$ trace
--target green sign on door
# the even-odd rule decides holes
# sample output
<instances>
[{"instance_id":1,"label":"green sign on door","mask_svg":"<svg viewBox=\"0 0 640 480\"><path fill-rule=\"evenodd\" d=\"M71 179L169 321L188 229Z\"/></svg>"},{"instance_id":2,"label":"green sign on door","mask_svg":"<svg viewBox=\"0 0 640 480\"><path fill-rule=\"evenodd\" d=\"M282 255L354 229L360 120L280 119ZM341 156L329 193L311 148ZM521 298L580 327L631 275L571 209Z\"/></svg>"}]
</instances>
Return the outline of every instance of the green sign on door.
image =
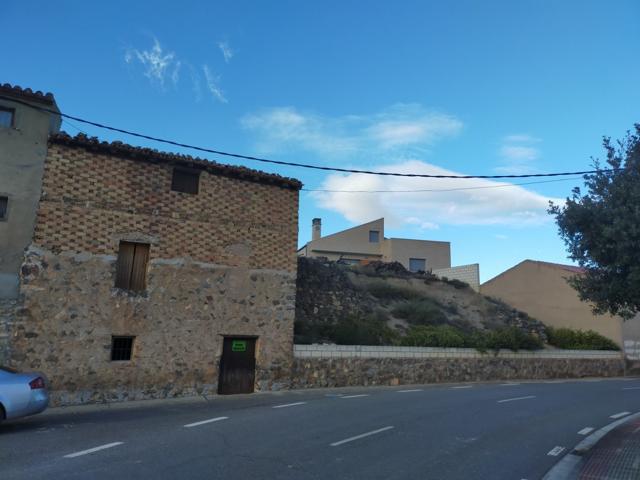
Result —
<instances>
[{"instance_id":1,"label":"green sign on door","mask_svg":"<svg viewBox=\"0 0 640 480\"><path fill-rule=\"evenodd\" d=\"M246 340L233 340L232 343L232 351L235 352L245 352L247 348L247 344Z\"/></svg>"}]
</instances>

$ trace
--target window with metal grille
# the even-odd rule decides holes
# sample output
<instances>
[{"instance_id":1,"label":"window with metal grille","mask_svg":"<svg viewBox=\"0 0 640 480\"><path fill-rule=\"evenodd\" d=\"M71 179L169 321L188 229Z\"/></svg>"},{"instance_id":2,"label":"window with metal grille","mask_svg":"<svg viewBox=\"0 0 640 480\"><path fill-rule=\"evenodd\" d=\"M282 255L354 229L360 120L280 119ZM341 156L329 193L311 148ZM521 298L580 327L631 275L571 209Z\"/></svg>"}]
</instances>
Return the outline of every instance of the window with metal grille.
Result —
<instances>
[{"instance_id":1,"label":"window with metal grille","mask_svg":"<svg viewBox=\"0 0 640 480\"><path fill-rule=\"evenodd\" d=\"M111 361L127 361L131 360L133 348L134 336L112 336L111 353Z\"/></svg>"},{"instance_id":2,"label":"window with metal grille","mask_svg":"<svg viewBox=\"0 0 640 480\"><path fill-rule=\"evenodd\" d=\"M379 243L379 231L376 231L372 230L370 231L369 232L369 242L372 243Z\"/></svg>"},{"instance_id":3,"label":"window with metal grille","mask_svg":"<svg viewBox=\"0 0 640 480\"><path fill-rule=\"evenodd\" d=\"M146 288L146 277L150 244L121 241L119 247L115 285L115 287L135 292L143 292Z\"/></svg>"},{"instance_id":4,"label":"window with metal grille","mask_svg":"<svg viewBox=\"0 0 640 480\"><path fill-rule=\"evenodd\" d=\"M421 258L410 258L409 261L409 270L412 272L418 272L422 271L422 272L426 271L426 260Z\"/></svg>"},{"instance_id":5,"label":"window with metal grille","mask_svg":"<svg viewBox=\"0 0 640 480\"><path fill-rule=\"evenodd\" d=\"M6 196L0 196L0 221L6 220L7 219L8 207L8 197Z\"/></svg>"},{"instance_id":6,"label":"window with metal grille","mask_svg":"<svg viewBox=\"0 0 640 480\"><path fill-rule=\"evenodd\" d=\"M197 194L199 189L199 180L200 172L186 170L178 168L173 168L172 184L171 189L174 191L191 194Z\"/></svg>"},{"instance_id":7,"label":"window with metal grille","mask_svg":"<svg viewBox=\"0 0 640 480\"><path fill-rule=\"evenodd\" d=\"M0 128L13 128L14 124L15 109L11 108L3 107L0 106Z\"/></svg>"}]
</instances>

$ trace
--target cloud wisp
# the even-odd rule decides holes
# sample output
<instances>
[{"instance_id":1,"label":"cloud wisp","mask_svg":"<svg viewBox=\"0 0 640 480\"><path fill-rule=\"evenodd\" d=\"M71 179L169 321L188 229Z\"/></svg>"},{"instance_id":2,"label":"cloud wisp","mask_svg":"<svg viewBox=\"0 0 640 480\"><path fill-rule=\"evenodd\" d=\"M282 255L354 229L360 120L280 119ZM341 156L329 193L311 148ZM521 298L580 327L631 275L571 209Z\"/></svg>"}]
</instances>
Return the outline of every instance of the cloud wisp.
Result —
<instances>
[{"instance_id":1,"label":"cloud wisp","mask_svg":"<svg viewBox=\"0 0 640 480\"><path fill-rule=\"evenodd\" d=\"M206 64L203 67L203 71L205 78L205 82L208 89L212 95L214 99L222 103L228 103L228 101L220 87L220 76L215 75Z\"/></svg>"},{"instance_id":2,"label":"cloud wisp","mask_svg":"<svg viewBox=\"0 0 640 480\"><path fill-rule=\"evenodd\" d=\"M499 154L503 163L495 168L495 172L503 174L522 174L533 173L535 170L535 162L540 156L540 151L537 144L541 142L539 138L526 134L513 134L504 137L501 145L499 149Z\"/></svg>"},{"instance_id":3,"label":"cloud wisp","mask_svg":"<svg viewBox=\"0 0 640 480\"><path fill-rule=\"evenodd\" d=\"M142 66L144 75L154 83L157 83L160 87L164 87L166 79L169 78L175 86L178 83L182 64L177 58L174 52L164 50L157 38L153 37L153 46L146 50L140 50L132 48L126 50L124 59L127 64L131 64L138 63Z\"/></svg>"},{"instance_id":4,"label":"cloud wisp","mask_svg":"<svg viewBox=\"0 0 640 480\"><path fill-rule=\"evenodd\" d=\"M485 179L442 179L391 177L383 177L361 174L332 174L326 178L321 188L325 190L441 190L437 192L386 193L379 194L335 192L314 192L310 194L320 207L337 212L354 223L364 222L384 216L392 227L415 226L425 230L434 229L441 225L486 225L527 226L544 224L550 221L546 211L550 199L561 204L563 199L549 198L521 187ZM374 170L437 175L460 175L455 172L418 160L410 160L398 164L379 166Z\"/></svg>"},{"instance_id":5,"label":"cloud wisp","mask_svg":"<svg viewBox=\"0 0 640 480\"><path fill-rule=\"evenodd\" d=\"M196 102L201 102L203 95L203 85L209 92L214 100L221 103L228 103L228 100L221 86L221 76L214 73L208 64L203 64L201 69L195 68L189 60L179 58L175 53L164 48L156 37L152 37L153 42L150 48L146 49L129 48L125 50L124 57L125 64L141 67L143 75L153 84L164 90L167 83L171 82L176 89L180 83L182 70L187 70L187 83L191 83L191 88ZM219 44L226 62L233 56L233 52L225 41Z\"/></svg>"},{"instance_id":6,"label":"cloud wisp","mask_svg":"<svg viewBox=\"0 0 640 480\"><path fill-rule=\"evenodd\" d=\"M219 41L217 44L223 56L225 63L229 63L235 54L235 53L231 48L228 42L229 41Z\"/></svg>"},{"instance_id":7,"label":"cloud wisp","mask_svg":"<svg viewBox=\"0 0 640 480\"><path fill-rule=\"evenodd\" d=\"M247 115L242 120L242 126L256 134L258 149L264 152L273 152L285 150L304 150L321 156L342 157L352 157L359 154L366 155L374 151L387 154L391 151L418 149L422 150L443 139L456 136L463 128L463 122L453 116L430 111L417 104L398 104L379 112L369 115L349 115L333 118L300 111L293 107L278 107Z\"/></svg>"}]
</instances>

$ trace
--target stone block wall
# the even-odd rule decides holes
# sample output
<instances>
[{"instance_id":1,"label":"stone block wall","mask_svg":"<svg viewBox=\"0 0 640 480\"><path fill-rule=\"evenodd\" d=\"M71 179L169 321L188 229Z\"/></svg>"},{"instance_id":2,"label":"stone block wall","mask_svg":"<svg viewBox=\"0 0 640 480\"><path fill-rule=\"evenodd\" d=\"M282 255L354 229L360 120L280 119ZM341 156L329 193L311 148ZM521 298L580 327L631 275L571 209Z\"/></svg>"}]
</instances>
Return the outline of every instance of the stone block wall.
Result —
<instances>
[{"instance_id":1,"label":"stone block wall","mask_svg":"<svg viewBox=\"0 0 640 480\"><path fill-rule=\"evenodd\" d=\"M432 273L440 278L445 277L449 279L456 279L468 283L473 290L479 292L480 288L479 271L479 264L471 264L442 269L436 269L432 270Z\"/></svg>"},{"instance_id":2,"label":"stone block wall","mask_svg":"<svg viewBox=\"0 0 640 480\"><path fill-rule=\"evenodd\" d=\"M256 335L256 389L278 389L287 387L290 379L295 298L298 188L278 185L268 175L262 182L260 175L239 169L232 177L201 170L198 195L171 191L172 163L110 155L101 148L53 141L49 147L33 243L26 253L21 272L21 303L11 324L10 364L23 370L41 370L51 380L53 405L214 393L217 389L219 363L224 335ZM142 241L150 244L146 291L138 295L114 287L119 241ZM110 362L111 335L135 336L132 361Z\"/></svg>"},{"instance_id":3,"label":"stone block wall","mask_svg":"<svg viewBox=\"0 0 640 480\"><path fill-rule=\"evenodd\" d=\"M621 353L606 351L551 351L519 352L503 351L483 354L472 349L409 347L338 346L332 345L296 345L291 384L296 388L307 388L440 383L451 382L542 379L621 376L625 373Z\"/></svg>"}]
</instances>

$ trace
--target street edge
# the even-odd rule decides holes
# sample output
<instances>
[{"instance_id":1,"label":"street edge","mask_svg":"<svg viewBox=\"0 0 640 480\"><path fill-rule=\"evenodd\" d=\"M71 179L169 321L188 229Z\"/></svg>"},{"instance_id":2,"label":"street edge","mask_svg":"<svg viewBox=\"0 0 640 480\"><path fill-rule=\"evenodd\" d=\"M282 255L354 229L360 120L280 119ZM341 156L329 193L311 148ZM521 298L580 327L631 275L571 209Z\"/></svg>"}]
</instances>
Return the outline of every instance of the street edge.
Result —
<instances>
[{"instance_id":1,"label":"street edge","mask_svg":"<svg viewBox=\"0 0 640 480\"><path fill-rule=\"evenodd\" d=\"M577 444L570 453L567 454L546 473L542 480L569 480L575 478L583 461L583 456L592 448L608 433L620 425L632 420L640 417L640 411L615 421L597 430Z\"/></svg>"}]
</instances>

